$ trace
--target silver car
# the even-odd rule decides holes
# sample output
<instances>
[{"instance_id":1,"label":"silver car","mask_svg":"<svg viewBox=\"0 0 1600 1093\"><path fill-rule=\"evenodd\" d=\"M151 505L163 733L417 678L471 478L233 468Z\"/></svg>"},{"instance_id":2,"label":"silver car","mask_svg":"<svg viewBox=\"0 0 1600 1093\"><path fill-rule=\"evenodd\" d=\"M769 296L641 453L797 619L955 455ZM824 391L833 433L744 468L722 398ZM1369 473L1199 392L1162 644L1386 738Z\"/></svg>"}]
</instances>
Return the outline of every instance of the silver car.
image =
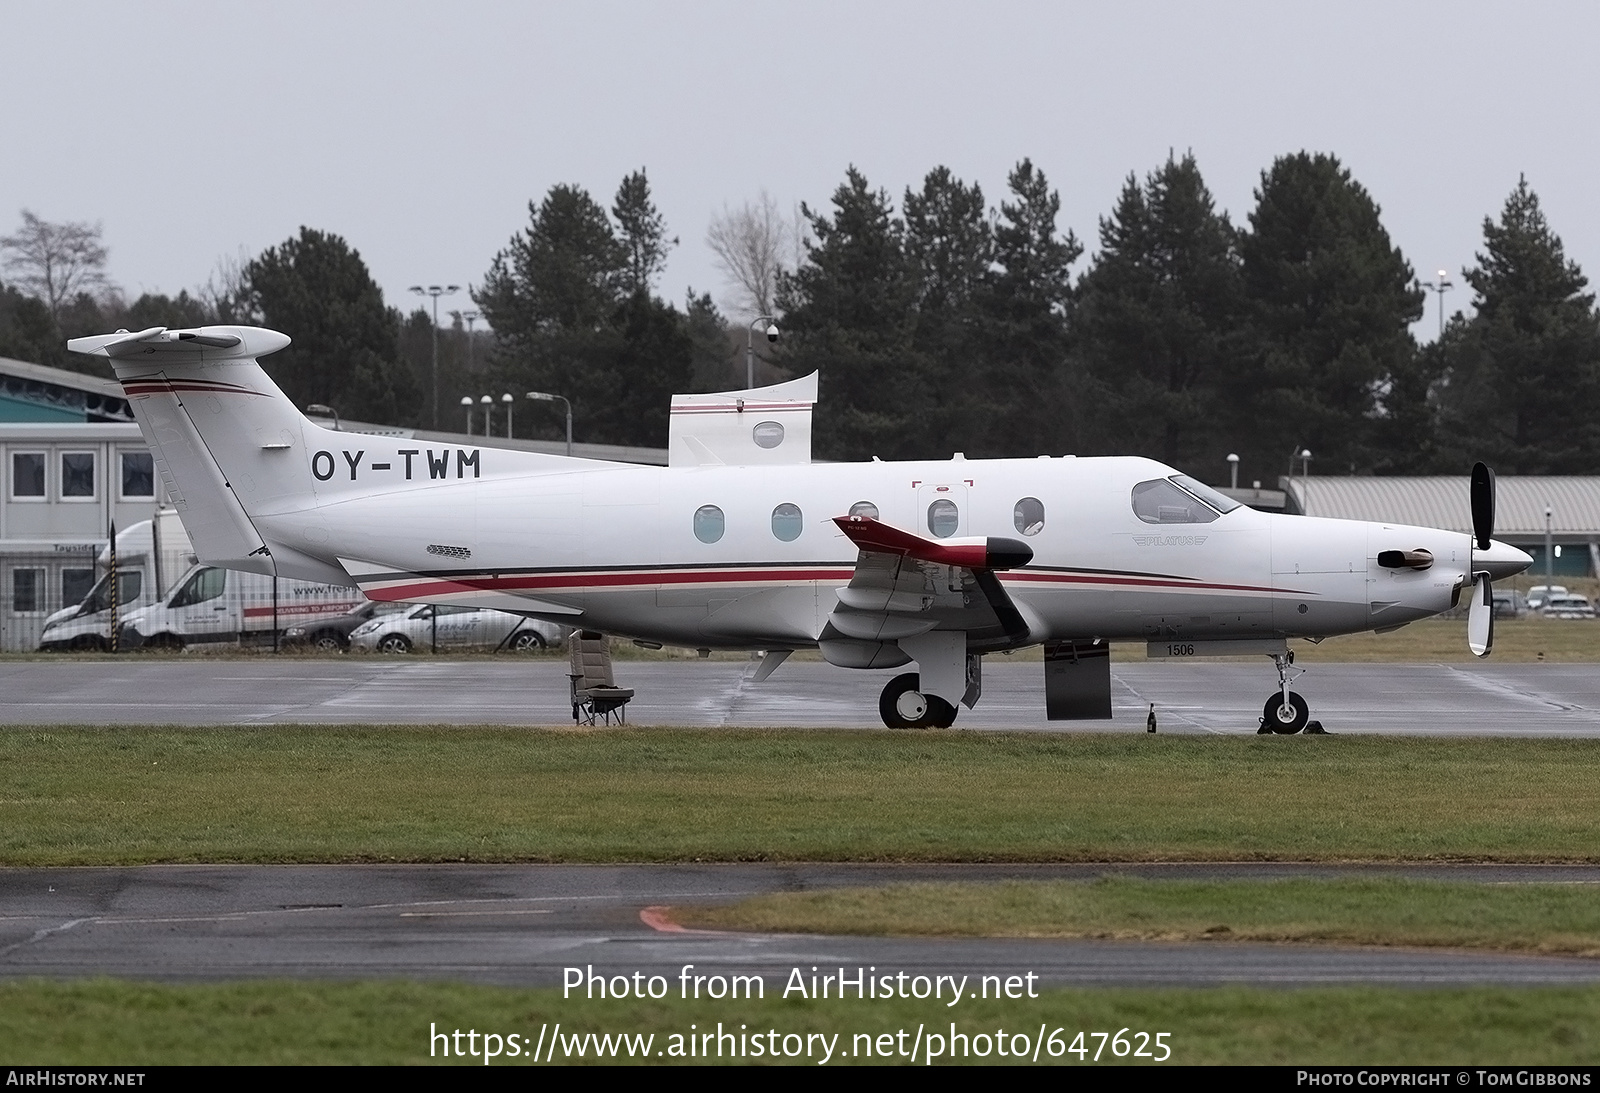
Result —
<instances>
[{"instance_id":1,"label":"silver car","mask_svg":"<svg viewBox=\"0 0 1600 1093\"><path fill-rule=\"evenodd\" d=\"M352 649L390 653L408 653L414 649L530 651L561 643L563 627L498 610L444 605L420 605L409 610L372 619L351 632L349 639Z\"/></svg>"},{"instance_id":2,"label":"silver car","mask_svg":"<svg viewBox=\"0 0 1600 1093\"><path fill-rule=\"evenodd\" d=\"M1595 619L1596 611L1585 596L1570 594L1552 594L1546 600L1540 612L1546 618L1571 619Z\"/></svg>"}]
</instances>

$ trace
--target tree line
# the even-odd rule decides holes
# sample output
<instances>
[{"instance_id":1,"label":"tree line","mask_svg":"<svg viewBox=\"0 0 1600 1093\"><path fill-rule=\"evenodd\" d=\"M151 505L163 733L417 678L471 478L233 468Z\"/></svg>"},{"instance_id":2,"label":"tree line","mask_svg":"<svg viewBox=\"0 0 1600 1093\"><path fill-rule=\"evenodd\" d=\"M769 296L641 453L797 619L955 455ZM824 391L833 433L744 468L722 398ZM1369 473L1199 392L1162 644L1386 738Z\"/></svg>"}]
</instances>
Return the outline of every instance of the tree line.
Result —
<instances>
[{"instance_id":1,"label":"tree line","mask_svg":"<svg viewBox=\"0 0 1600 1093\"><path fill-rule=\"evenodd\" d=\"M491 332L470 341L460 319L439 337L443 427L462 427L452 409L461 392L545 390L571 399L579 440L662 447L671 393L741 387L745 319L775 314L784 338L762 354L758 383L821 371L815 451L822 458L1148 454L1211 481L1223 481L1228 453L1239 454L1242 479L1272 485L1304 448L1322 473L1457 474L1481 457L1506 474L1600 473L1600 319L1583 273L1566 255L1525 179L1484 223L1482 248L1463 276L1473 292L1471 313L1457 312L1436 343L1420 347L1409 333L1425 302L1411 265L1386 232L1375 200L1332 155L1283 155L1263 172L1244 224L1217 209L1193 155L1173 156L1142 178L1130 174L1099 229L1094 251L1058 226L1060 195L1028 159L1011 170L999 201L939 166L896 201L852 167L827 204L785 217L767 197L714 217L707 240L736 293L732 322L708 293L689 292L680 307L655 290L675 239L653 201L644 169L624 177L608 209L579 186L552 186L470 292ZM432 315L388 306L359 255L339 236L309 228L256 256L224 264L204 289L125 302L105 280L97 229L45 223L25 213L22 230L1 240L0 355L90 369L65 357L63 338L120 327L251 321L290 332L295 345L264 363L298 404L327 403L349 418L411 426L431 423ZM521 416L518 435L560 435L560 421Z\"/></svg>"}]
</instances>

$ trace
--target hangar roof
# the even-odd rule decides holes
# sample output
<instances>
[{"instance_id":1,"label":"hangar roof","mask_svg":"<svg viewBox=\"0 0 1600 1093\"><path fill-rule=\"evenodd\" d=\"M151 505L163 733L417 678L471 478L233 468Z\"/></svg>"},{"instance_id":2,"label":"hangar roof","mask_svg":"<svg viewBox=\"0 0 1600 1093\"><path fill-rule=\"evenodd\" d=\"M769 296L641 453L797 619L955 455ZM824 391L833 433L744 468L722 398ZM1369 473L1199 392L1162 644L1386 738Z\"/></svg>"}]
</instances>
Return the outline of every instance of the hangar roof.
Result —
<instances>
[{"instance_id":1,"label":"hangar roof","mask_svg":"<svg viewBox=\"0 0 1600 1093\"><path fill-rule=\"evenodd\" d=\"M1390 522L1467 531L1471 529L1469 476L1365 477L1310 476L1279 480L1288 489L1290 509L1311 515ZM1545 531L1545 509L1552 509L1552 531L1557 535L1600 535L1600 476L1498 476L1495 536L1542 537Z\"/></svg>"}]
</instances>

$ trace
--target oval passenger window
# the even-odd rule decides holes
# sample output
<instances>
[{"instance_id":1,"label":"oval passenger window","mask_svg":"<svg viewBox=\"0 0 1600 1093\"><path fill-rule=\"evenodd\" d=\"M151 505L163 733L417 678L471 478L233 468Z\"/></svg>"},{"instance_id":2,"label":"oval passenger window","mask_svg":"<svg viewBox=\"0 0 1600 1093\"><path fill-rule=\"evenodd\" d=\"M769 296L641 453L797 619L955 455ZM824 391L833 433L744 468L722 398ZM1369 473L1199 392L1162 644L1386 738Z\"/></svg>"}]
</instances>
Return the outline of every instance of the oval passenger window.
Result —
<instances>
[{"instance_id":1,"label":"oval passenger window","mask_svg":"<svg viewBox=\"0 0 1600 1093\"><path fill-rule=\"evenodd\" d=\"M803 529L803 516L798 506L790 503L785 503L777 505L772 513L771 520L772 531L776 538L785 542L791 542L799 537Z\"/></svg>"},{"instance_id":2,"label":"oval passenger window","mask_svg":"<svg viewBox=\"0 0 1600 1093\"><path fill-rule=\"evenodd\" d=\"M781 444L784 438L784 428L781 423L774 421L764 421L755 425L752 431L753 438L758 447L765 449L772 449Z\"/></svg>"},{"instance_id":3,"label":"oval passenger window","mask_svg":"<svg viewBox=\"0 0 1600 1093\"><path fill-rule=\"evenodd\" d=\"M851 506L848 512L849 517L859 516L876 520L880 519L879 509L875 504L869 501L858 501Z\"/></svg>"},{"instance_id":4,"label":"oval passenger window","mask_svg":"<svg viewBox=\"0 0 1600 1093\"><path fill-rule=\"evenodd\" d=\"M1045 519L1044 505L1037 498L1025 497L1017 502L1014 511L1014 525L1017 531L1027 536L1037 535L1043 528Z\"/></svg>"},{"instance_id":5,"label":"oval passenger window","mask_svg":"<svg viewBox=\"0 0 1600 1093\"><path fill-rule=\"evenodd\" d=\"M695 511L693 519L694 534L699 541L709 544L717 542L723 536L725 528L725 519L722 509L713 505L705 505Z\"/></svg>"},{"instance_id":6,"label":"oval passenger window","mask_svg":"<svg viewBox=\"0 0 1600 1093\"><path fill-rule=\"evenodd\" d=\"M951 500L940 498L931 503L928 510L928 529L937 538L951 537L956 531L959 523L959 513L956 505Z\"/></svg>"}]
</instances>

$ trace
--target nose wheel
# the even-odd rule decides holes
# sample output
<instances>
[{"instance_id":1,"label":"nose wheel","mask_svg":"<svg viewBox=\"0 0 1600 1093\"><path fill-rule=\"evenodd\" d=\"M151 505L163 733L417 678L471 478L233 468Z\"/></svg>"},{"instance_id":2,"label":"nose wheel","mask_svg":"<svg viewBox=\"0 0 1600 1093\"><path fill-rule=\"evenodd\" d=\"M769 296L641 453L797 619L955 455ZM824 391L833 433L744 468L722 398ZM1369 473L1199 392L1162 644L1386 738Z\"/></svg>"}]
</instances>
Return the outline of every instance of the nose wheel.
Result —
<instances>
[{"instance_id":1,"label":"nose wheel","mask_svg":"<svg viewBox=\"0 0 1600 1093\"><path fill-rule=\"evenodd\" d=\"M1264 706L1260 732L1287 735L1298 733L1305 729L1309 720L1309 707L1302 695L1290 690L1290 683L1304 671L1293 668L1294 654L1290 651L1283 654L1275 654L1273 658L1279 677L1279 689L1269 697Z\"/></svg>"},{"instance_id":2,"label":"nose wheel","mask_svg":"<svg viewBox=\"0 0 1600 1093\"><path fill-rule=\"evenodd\" d=\"M1304 730L1309 719L1309 708L1302 696L1295 692L1289 691L1286 699L1284 693L1275 693L1266 701L1263 711L1263 729L1276 734L1294 734Z\"/></svg>"},{"instance_id":3,"label":"nose wheel","mask_svg":"<svg viewBox=\"0 0 1600 1093\"><path fill-rule=\"evenodd\" d=\"M888 728L947 728L953 725L957 712L954 706L935 695L925 694L919 690L920 678L918 673L905 673L890 680L880 696L880 715Z\"/></svg>"}]
</instances>

